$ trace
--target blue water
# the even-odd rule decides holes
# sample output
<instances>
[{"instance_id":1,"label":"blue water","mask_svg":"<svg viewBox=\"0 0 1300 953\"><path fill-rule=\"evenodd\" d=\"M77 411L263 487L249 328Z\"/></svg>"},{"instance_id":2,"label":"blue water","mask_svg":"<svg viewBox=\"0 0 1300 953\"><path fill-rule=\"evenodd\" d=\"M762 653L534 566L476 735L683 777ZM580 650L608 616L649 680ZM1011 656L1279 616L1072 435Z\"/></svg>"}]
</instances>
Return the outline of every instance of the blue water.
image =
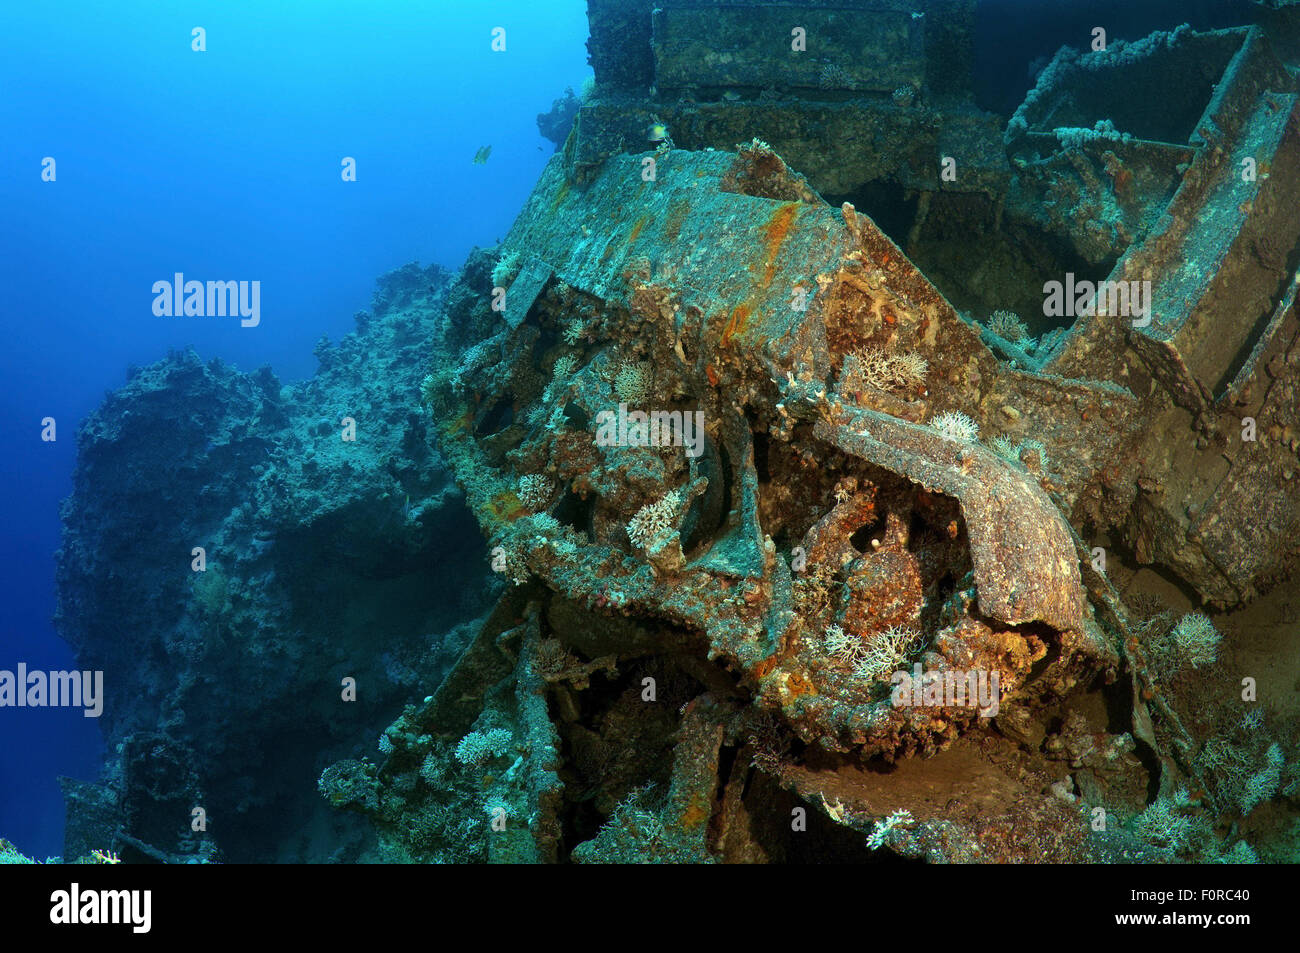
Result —
<instances>
[{"instance_id":1,"label":"blue water","mask_svg":"<svg viewBox=\"0 0 1300 953\"><path fill-rule=\"evenodd\" d=\"M0 668L75 669L71 653L54 633L54 553L59 541L58 503L70 491L77 424L126 377L127 365L148 363L186 345L249 370L270 363L283 381L309 376L316 370L311 348L325 334L336 340L353 328L352 313L368 306L375 277L414 259L457 268L473 245L493 245L508 229L553 147L538 135L535 116L587 75L583 0L474 3L336 0L105 3L100 0L8 1L0 7L0 311L5 332L0 354L0 495L4 513L0 547ZM63 812L57 775L94 780L100 756L97 724L77 710L0 708L0 835L39 858L62 853ZM180 271L193 278L261 281L261 325L244 329L237 318L161 318L153 315L151 285ZM340 162L350 155L357 163L357 182L343 182ZM55 443L40 441L42 417L58 422ZM491 30L506 27L506 51L491 51ZM191 50L193 27L206 29L206 52ZM55 158L57 180L42 182L42 159ZM491 144L491 156L482 166L471 162L478 147Z\"/></svg>"}]
</instances>

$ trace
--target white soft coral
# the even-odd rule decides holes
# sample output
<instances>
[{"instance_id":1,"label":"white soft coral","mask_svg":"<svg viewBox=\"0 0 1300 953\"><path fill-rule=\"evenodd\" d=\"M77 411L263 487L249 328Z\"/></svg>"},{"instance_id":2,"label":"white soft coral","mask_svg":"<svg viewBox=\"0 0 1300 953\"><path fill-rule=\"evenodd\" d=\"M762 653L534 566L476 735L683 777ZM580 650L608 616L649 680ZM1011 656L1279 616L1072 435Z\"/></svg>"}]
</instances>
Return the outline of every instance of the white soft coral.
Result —
<instances>
[{"instance_id":1,"label":"white soft coral","mask_svg":"<svg viewBox=\"0 0 1300 953\"><path fill-rule=\"evenodd\" d=\"M929 422L929 426L946 438L954 441L972 443L978 438L978 426L974 420L965 414L958 411L948 411L933 417Z\"/></svg>"}]
</instances>

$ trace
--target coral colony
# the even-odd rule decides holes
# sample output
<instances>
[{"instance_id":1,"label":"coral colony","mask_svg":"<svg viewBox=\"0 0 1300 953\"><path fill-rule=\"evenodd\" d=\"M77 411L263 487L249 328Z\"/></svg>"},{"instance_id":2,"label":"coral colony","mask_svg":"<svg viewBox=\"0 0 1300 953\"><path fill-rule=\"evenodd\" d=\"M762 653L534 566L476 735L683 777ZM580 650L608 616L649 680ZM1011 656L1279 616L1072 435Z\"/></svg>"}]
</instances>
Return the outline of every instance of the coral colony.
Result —
<instances>
[{"instance_id":1,"label":"coral colony","mask_svg":"<svg viewBox=\"0 0 1300 953\"><path fill-rule=\"evenodd\" d=\"M318 375L297 385L178 352L138 372L84 423L58 567L61 631L88 670L103 670L106 781L68 785L70 857L113 849L123 862L278 859L407 862L785 862L824 856L869 861L1120 863L1295 861L1300 844L1300 705L1273 660L1296 655L1294 532L1300 521L1300 363L1296 359L1299 152L1295 7L1264 24L1197 31L1173 21L1143 39L1081 37L1050 59L1013 115L977 109L973 79L974 0L845 0L831 8L689 2L589 0L594 84L538 120L557 147L500 247L474 250L457 272L409 265L380 279L373 307L342 342L320 344ZM175 572L175 545L148 532L185 526L203 569ZM171 314L209 303L179 275L157 294ZM229 314L257 312L255 286L212 299ZM201 804L222 825L191 829L187 812ZM292 742L289 762L247 756Z\"/></svg>"}]
</instances>

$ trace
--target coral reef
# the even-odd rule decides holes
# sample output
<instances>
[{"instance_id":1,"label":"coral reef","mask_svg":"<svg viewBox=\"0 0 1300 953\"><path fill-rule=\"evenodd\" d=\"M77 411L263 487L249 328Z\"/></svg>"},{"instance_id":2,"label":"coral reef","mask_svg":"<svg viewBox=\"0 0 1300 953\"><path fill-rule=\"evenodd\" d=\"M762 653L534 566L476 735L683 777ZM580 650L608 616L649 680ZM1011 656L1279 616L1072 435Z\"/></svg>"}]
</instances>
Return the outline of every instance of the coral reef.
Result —
<instances>
[{"instance_id":1,"label":"coral reef","mask_svg":"<svg viewBox=\"0 0 1300 953\"><path fill-rule=\"evenodd\" d=\"M419 405L424 354L438 330L449 277L441 269L409 266L380 280L373 313L357 315L357 330L335 346L318 347L319 372L306 382L284 387L266 367L250 375L186 352L142 369L82 424L73 494L63 507L64 535L58 563L59 627L84 668L104 670L107 702L101 724L112 753L102 784L68 787L70 857L100 847L130 860L222 854L230 860L324 859L341 850L359 851L365 832L320 809L310 785L325 764L360 748L371 749L388 712L412 694L426 695L460 648L452 629L482 612L489 573L448 550L443 541L474 532L456 490L429 441L427 411ZM318 828L314 838L292 843L279 836L288 815L295 829ZM194 807L223 822L209 831L190 830ZM345 676L361 685L354 703L340 700Z\"/></svg>"}]
</instances>

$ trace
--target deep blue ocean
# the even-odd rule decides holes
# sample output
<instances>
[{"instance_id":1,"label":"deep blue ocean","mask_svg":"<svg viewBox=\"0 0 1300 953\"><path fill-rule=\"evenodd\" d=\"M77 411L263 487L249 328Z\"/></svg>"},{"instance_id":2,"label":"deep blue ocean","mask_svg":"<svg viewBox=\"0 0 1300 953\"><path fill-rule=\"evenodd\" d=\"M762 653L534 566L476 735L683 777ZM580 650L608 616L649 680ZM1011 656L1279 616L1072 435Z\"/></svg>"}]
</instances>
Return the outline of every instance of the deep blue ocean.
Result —
<instances>
[{"instance_id":1,"label":"deep blue ocean","mask_svg":"<svg viewBox=\"0 0 1300 953\"><path fill-rule=\"evenodd\" d=\"M174 348L193 347L205 360L218 357L248 371L269 363L285 383L314 373L313 345L325 334L335 341L353 329L353 313L369 306L376 277L413 260L457 268L473 245L492 245L504 236L554 147L537 133L536 116L587 76L583 2L364 2L360 0L99 3L92 0L2 4L0 23L0 307L6 333L0 353L0 494L4 511L0 553L0 669L75 669L74 658L52 627L59 501L70 493L78 423L112 390L124 385L129 364L150 364ZM0 835L38 858L61 854L64 815L57 776L96 779L101 751L97 723L74 708L4 709L0 714ZM236 278L261 281L261 323L246 329L237 318L155 317L151 285L180 271L198 278ZM506 51L492 52L492 29L506 27ZM41 441L41 420L55 418L56 441ZM194 27L206 30L206 51L192 51ZM343 158L356 161L356 181L342 180ZM54 158L55 181L42 181L44 158ZM483 145L493 147L487 163L472 162Z\"/></svg>"}]
</instances>

